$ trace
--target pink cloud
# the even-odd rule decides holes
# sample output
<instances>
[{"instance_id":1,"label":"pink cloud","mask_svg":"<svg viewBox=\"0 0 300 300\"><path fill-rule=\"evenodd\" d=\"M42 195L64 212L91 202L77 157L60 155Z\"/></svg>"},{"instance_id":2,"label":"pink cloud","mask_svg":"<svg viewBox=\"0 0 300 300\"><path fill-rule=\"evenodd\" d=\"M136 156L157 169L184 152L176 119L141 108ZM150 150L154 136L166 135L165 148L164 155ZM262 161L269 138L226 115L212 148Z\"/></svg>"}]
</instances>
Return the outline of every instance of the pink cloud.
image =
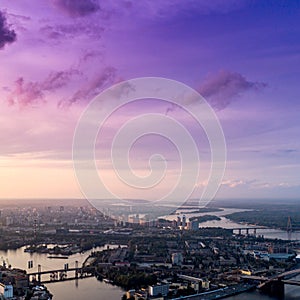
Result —
<instances>
[{"instance_id":1,"label":"pink cloud","mask_svg":"<svg viewBox=\"0 0 300 300\"><path fill-rule=\"evenodd\" d=\"M44 98L43 92L42 91L38 82L31 82L25 83L24 79L25 78L21 77L15 81L15 87L13 91L8 97L8 101L10 105L18 104L21 106L26 106L30 104L38 102Z\"/></svg>"},{"instance_id":2,"label":"pink cloud","mask_svg":"<svg viewBox=\"0 0 300 300\"><path fill-rule=\"evenodd\" d=\"M73 69L63 71L51 72L44 80L40 81L33 82L31 81L26 83L23 77L19 77L15 82L14 90L9 94L7 100L10 105L15 105L17 104L21 107L39 103L44 101L46 91L54 91L67 85L73 76L81 73L77 70Z\"/></svg>"}]
</instances>

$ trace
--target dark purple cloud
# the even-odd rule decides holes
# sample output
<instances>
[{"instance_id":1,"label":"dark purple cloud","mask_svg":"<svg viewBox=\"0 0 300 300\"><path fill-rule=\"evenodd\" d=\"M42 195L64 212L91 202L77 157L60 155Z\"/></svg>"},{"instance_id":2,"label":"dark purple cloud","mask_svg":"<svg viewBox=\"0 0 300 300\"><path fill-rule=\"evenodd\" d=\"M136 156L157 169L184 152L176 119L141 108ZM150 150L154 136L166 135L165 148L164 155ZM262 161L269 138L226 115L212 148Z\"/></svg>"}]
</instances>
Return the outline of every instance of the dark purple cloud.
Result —
<instances>
[{"instance_id":1,"label":"dark purple cloud","mask_svg":"<svg viewBox=\"0 0 300 300\"><path fill-rule=\"evenodd\" d=\"M52 0L55 6L59 9L64 13L72 17L80 17L88 15L93 13L99 10L100 8L97 0Z\"/></svg>"},{"instance_id":2,"label":"dark purple cloud","mask_svg":"<svg viewBox=\"0 0 300 300\"><path fill-rule=\"evenodd\" d=\"M16 35L15 31L11 29L10 28L7 23L5 13L0 11L0 49L4 48L5 44L11 43L15 41L17 36Z\"/></svg>"},{"instance_id":3,"label":"dark purple cloud","mask_svg":"<svg viewBox=\"0 0 300 300\"><path fill-rule=\"evenodd\" d=\"M79 75L80 73L81 72L75 69L70 69L68 70L52 72L51 72L47 77L40 85L42 90L48 91L52 91L60 88L68 84L71 79L74 75Z\"/></svg>"},{"instance_id":4,"label":"dark purple cloud","mask_svg":"<svg viewBox=\"0 0 300 300\"><path fill-rule=\"evenodd\" d=\"M233 101L240 96L245 92L252 90L256 91L266 87L266 84L261 82L253 82L249 81L242 75L239 73L222 70L217 73L208 76L200 86L198 90L200 94L208 100L213 107L219 110L223 109L229 105Z\"/></svg>"}]
</instances>

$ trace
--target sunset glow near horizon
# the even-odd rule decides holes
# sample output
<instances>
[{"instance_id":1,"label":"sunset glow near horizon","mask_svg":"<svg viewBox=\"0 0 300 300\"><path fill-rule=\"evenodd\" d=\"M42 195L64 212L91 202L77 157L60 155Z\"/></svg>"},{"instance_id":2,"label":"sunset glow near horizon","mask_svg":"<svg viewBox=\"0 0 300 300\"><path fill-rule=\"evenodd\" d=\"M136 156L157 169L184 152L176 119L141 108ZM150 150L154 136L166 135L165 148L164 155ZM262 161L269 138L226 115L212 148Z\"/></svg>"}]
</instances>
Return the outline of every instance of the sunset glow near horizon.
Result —
<instances>
[{"instance_id":1,"label":"sunset glow near horizon","mask_svg":"<svg viewBox=\"0 0 300 300\"><path fill-rule=\"evenodd\" d=\"M72 156L72 145L75 128L81 114L94 97L110 86L124 80L141 77L163 77L181 82L197 90L212 106L223 128L227 146L227 168L217 198L298 198L300 190L300 117L300 1L252 1L222 0L210 1L202 0L182 1L178 0L150 1L44 0L0 0L0 120L1 124L0 173L0 198L82 198L73 169ZM201 155L198 187L205 187L209 168L209 144L203 133L199 133L185 112L163 101L144 99L144 101L122 108L107 121L103 135L97 142L96 159L103 167L102 174L112 186L116 185L112 167L106 160L108 149L105 144L127 119L149 112L159 113L175 118L187 126L195 140ZM164 194L174 183L180 171L176 149L164 139L150 135L146 141L137 140L134 150L129 154L132 168L141 176L149 174L148 159L155 152L165 155L168 166L165 180L157 188L153 196ZM145 195L145 190L127 191L124 197L142 199ZM190 169L196 162L190 161ZM191 112L195 104L190 105Z\"/></svg>"}]
</instances>

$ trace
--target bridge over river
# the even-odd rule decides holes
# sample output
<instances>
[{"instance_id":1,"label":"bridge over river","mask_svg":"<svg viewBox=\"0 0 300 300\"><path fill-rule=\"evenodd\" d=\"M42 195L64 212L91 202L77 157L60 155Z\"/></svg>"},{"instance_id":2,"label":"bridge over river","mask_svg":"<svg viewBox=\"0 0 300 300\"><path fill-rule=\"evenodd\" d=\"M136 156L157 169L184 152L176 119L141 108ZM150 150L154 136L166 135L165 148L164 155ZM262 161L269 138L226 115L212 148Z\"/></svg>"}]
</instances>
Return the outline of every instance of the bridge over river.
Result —
<instances>
[{"instance_id":1,"label":"bridge over river","mask_svg":"<svg viewBox=\"0 0 300 300\"><path fill-rule=\"evenodd\" d=\"M31 281L35 280L41 283L45 283L61 281L68 280L73 280L81 278L89 277L94 276L94 270L96 270L92 267L82 267L68 268L64 268L49 270L42 271L40 264L37 272L26 273L30 282Z\"/></svg>"},{"instance_id":2,"label":"bridge over river","mask_svg":"<svg viewBox=\"0 0 300 300\"><path fill-rule=\"evenodd\" d=\"M299 274L300 274L300 269L294 269L269 278L268 277L260 276L245 275L241 276L242 279L252 281L256 281L260 282L257 288L271 295L278 296L284 296L284 285L286 284L300 286L300 281L296 280L290 279L291 278Z\"/></svg>"}]
</instances>

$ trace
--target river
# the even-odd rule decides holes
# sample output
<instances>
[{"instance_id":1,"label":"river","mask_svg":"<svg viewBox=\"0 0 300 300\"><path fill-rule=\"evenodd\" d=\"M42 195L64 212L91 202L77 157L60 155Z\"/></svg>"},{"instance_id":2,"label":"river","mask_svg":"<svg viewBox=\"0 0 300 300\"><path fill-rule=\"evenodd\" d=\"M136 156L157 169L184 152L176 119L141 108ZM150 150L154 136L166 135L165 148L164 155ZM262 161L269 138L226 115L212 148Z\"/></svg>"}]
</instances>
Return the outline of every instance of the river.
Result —
<instances>
[{"instance_id":1,"label":"river","mask_svg":"<svg viewBox=\"0 0 300 300\"><path fill-rule=\"evenodd\" d=\"M222 220L217 220L200 223L200 227L218 227L230 229L235 228L249 228L257 226L246 224L241 224L231 221L224 216L232 213L246 211L247 209L223 208L222 207L222 211L211 212L197 213L188 213L188 210L185 211L181 210L179 215L173 214L175 215L164 216L165 219L170 220L176 220L178 216L182 217L184 214L186 217L186 219L193 217L208 215L213 215L218 217ZM267 229L257 229L257 235L262 235L266 238L277 239L275 238L282 239L288 239L288 235L286 231L275 229L265 228ZM300 231L295 231L297 232L292 232L291 237L292 240L300 240Z\"/></svg>"}]
</instances>

